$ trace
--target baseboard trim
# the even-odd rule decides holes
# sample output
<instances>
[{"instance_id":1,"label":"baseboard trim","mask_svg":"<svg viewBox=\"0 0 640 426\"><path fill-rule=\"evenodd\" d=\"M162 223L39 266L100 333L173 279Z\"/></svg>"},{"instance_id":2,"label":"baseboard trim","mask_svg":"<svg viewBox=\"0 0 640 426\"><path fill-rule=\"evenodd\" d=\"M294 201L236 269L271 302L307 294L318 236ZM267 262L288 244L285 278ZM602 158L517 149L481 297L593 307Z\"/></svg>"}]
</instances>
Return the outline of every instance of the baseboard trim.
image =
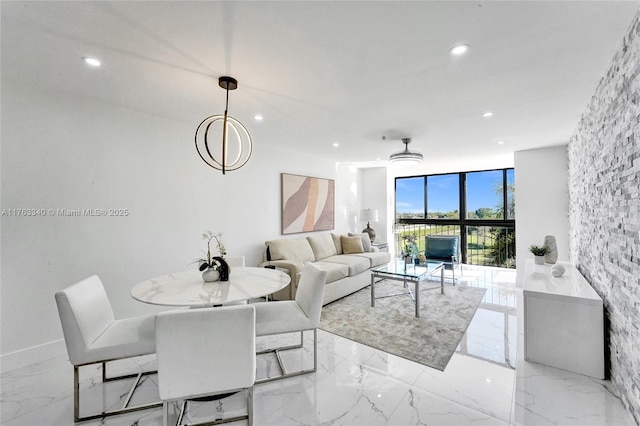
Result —
<instances>
[{"instance_id":1,"label":"baseboard trim","mask_svg":"<svg viewBox=\"0 0 640 426\"><path fill-rule=\"evenodd\" d=\"M36 363L57 357L66 354L66 347L63 339L55 341L13 352L0 356L0 372L4 373Z\"/></svg>"}]
</instances>

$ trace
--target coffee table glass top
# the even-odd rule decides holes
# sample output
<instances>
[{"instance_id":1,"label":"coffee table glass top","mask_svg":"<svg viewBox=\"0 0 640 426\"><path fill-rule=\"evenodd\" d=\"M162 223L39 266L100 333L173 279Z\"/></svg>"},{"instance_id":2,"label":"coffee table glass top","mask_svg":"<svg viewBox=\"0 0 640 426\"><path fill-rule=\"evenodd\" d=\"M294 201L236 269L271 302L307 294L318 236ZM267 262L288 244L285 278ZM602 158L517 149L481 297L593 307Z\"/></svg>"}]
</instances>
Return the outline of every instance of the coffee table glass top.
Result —
<instances>
[{"instance_id":1,"label":"coffee table glass top","mask_svg":"<svg viewBox=\"0 0 640 426\"><path fill-rule=\"evenodd\" d=\"M377 274L387 274L416 279L426 274L431 274L444 265L443 262L435 261L429 261L417 265L412 263L407 265L402 259L376 268L372 268L371 271Z\"/></svg>"}]
</instances>

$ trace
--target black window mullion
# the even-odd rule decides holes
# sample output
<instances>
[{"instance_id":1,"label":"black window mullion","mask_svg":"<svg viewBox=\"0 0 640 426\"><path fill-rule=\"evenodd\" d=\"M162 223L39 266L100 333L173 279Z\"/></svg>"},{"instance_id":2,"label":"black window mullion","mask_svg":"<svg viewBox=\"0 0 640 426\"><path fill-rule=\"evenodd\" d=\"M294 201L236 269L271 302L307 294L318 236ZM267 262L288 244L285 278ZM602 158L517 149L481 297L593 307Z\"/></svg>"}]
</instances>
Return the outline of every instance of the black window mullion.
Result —
<instances>
[{"instance_id":1,"label":"black window mullion","mask_svg":"<svg viewBox=\"0 0 640 426\"><path fill-rule=\"evenodd\" d=\"M503 220L507 220L508 218L508 211L507 200L508 196L507 191L508 193L507 180L507 169L503 169L503 200Z\"/></svg>"},{"instance_id":2,"label":"black window mullion","mask_svg":"<svg viewBox=\"0 0 640 426\"><path fill-rule=\"evenodd\" d=\"M466 173L463 172L459 174L460 217L460 235L461 253L462 257L461 262L466 264L467 260L467 234L466 215L467 211L466 200Z\"/></svg>"},{"instance_id":3,"label":"black window mullion","mask_svg":"<svg viewBox=\"0 0 640 426\"><path fill-rule=\"evenodd\" d=\"M427 182L428 176L424 176L424 183L423 187L424 195L424 219L427 220L428 218L428 201L427 186Z\"/></svg>"}]
</instances>

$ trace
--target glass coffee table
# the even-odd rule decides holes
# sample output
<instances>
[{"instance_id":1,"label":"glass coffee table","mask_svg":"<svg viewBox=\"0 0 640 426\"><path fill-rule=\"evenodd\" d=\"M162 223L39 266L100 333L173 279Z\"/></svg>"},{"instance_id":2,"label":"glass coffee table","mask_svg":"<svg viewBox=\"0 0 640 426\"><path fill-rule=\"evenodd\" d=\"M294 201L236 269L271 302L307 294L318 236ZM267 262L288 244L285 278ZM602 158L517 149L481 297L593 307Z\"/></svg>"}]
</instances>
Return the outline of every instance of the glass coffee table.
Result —
<instances>
[{"instance_id":1,"label":"glass coffee table","mask_svg":"<svg viewBox=\"0 0 640 426\"><path fill-rule=\"evenodd\" d=\"M412 297L415 305L415 317L420 317L420 282L440 271L440 284L441 294L444 294L444 262L430 261L420 264L407 264L401 260L371 269L371 307L375 307L375 302L376 298L389 297L408 294ZM375 283L381 279L389 279L403 282L407 291L393 294L375 297ZM409 283L413 283L414 287L413 292ZM430 287L429 289L436 289L439 287Z\"/></svg>"}]
</instances>

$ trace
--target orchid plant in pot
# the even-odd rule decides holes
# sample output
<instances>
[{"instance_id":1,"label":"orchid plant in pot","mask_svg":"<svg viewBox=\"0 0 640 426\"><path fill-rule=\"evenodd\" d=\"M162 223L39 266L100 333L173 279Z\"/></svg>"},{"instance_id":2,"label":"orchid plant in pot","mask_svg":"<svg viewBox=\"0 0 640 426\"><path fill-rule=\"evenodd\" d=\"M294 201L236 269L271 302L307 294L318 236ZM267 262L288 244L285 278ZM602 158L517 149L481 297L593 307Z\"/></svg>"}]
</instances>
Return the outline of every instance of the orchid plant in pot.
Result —
<instances>
[{"instance_id":1,"label":"orchid plant in pot","mask_svg":"<svg viewBox=\"0 0 640 426\"><path fill-rule=\"evenodd\" d=\"M195 260L200 264L199 269L202 273L202 277L205 282L209 282L218 281L220 278L220 274L219 269L221 264L219 259L227 254L226 249L223 242L221 233L215 233L211 231L203 232L203 239L207 240L207 245L206 258L202 258ZM212 240L215 240L220 257L212 256L211 251L211 246Z\"/></svg>"}]
</instances>

